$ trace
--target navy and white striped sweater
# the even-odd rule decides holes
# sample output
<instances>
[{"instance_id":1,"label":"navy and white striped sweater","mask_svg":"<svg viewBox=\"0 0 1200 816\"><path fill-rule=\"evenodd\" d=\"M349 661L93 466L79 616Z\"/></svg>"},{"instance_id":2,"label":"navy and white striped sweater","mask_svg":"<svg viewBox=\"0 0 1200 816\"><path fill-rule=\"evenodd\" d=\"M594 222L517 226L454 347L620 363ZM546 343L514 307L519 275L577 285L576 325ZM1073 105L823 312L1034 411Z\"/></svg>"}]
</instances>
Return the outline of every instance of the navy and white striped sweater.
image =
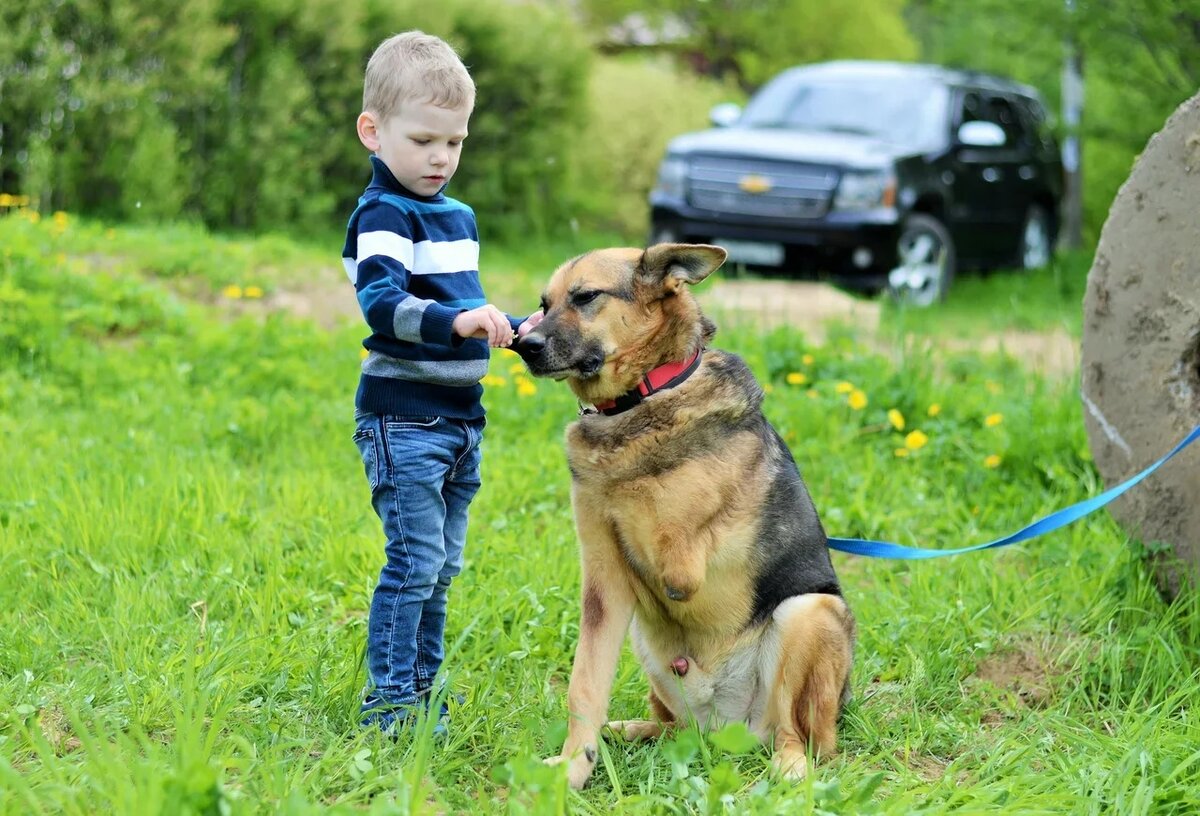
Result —
<instances>
[{"instance_id":1,"label":"navy and white striped sweater","mask_svg":"<svg viewBox=\"0 0 1200 816\"><path fill-rule=\"evenodd\" d=\"M485 340L461 338L453 334L452 323L457 314L486 304L478 272L479 244L474 212L466 205L443 195L419 196L404 188L379 158L372 155L373 176L348 224L342 260L372 334L362 343L369 353L364 360L355 404L358 409L372 413L475 419L483 416L481 379L487 373L490 350ZM522 320L510 317L514 332Z\"/></svg>"}]
</instances>

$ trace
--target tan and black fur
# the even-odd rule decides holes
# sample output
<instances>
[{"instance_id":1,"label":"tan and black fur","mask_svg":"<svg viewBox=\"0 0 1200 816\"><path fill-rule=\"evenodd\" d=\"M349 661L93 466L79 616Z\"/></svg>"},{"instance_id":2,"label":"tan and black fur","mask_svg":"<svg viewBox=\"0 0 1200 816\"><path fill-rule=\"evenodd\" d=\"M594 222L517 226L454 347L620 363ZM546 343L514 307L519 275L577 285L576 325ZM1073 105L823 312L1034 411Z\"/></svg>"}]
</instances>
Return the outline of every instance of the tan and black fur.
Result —
<instances>
[{"instance_id":1,"label":"tan and black fur","mask_svg":"<svg viewBox=\"0 0 1200 816\"><path fill-rule=\"evenodd\" d=\"M650 719L608 723L608 728L627 739L647 739L694 720L709 728L740 720L773 748L776 770L795 779L807 773L807 754L828 755L836 749L836 722L847 691L856 629L830 561L823 528L790 452L761 411L762 391L746 364L734 354L707 348L696 371L686 380L615 416L586 412L567 429L566 442L582 564L582 622L568 693L569 731L558 762L567 763L570 785L581 788L593 770L619 656L627 631L650 683ZM565 380L582 402L596 404L626 393L656 366L687 359L715 332L688 289L723 264L725 251L713 246L665 244L645 249L605 249L573 259L556 270L543 296L544 319L517 347L533 374ZM687 673L671 668L682 657Z\"/></svg>"}]
</instances>

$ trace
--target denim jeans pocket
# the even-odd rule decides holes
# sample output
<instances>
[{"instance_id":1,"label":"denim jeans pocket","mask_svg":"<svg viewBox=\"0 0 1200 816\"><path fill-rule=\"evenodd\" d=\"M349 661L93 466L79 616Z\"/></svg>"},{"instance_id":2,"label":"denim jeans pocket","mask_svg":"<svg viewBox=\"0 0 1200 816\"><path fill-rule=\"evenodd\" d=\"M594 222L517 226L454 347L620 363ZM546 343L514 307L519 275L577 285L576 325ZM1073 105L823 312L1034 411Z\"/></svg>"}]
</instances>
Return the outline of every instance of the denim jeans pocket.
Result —
<instances>
[{"instance_id":1,"label":"denim jeans pocket","mask_svg":"<svg viewBox=\"0 0 1200 816\"><path fill-rule=\"evenodd\" d=\"M388 415L383 418L383 423L385 430L393 430L416 429L427 430L432 429L440 423L441 418L437 416Z\"/></svg>"},{"instance_id":2,"label":"denim jeans pocket","mask_svg":"<svg viewBox=\"0 0 1200 816\"><path fill-rule=\"evenodd\" d=\"M372 491L376 490L383 480L384 475L382 471L384 465L379 447L379 442L374 428L367 427L357 429L353 436L353 440L359 450L364 466L364 471Z\"/></svg>"}]
</instances>

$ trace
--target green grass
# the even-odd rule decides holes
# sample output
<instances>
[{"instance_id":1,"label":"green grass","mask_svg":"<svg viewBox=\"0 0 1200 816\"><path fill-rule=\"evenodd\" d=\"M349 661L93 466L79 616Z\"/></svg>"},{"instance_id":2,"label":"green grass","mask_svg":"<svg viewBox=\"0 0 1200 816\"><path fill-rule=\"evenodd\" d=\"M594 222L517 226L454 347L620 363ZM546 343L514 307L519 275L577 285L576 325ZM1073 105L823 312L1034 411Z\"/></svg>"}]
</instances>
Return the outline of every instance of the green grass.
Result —
<instances>
[{"instance_id":1,"label":"green grass","mask_svg":"<svg viewBox=\"0 0 1200 816\"><path fill-rule=\"evenodd\" d=\"M983 273L960 274L954 281L945 302L928 309L905 308L891 301L886 301L883 326L897 335L935 333L943 336L968 337L1007 331L1041 331L1060 330L1075 338L1079 336L1082 325L1084 290L1092 259L1090 252L1061 252L1046 268L1028 272L1005 270Z\"/></svg>"},{"instance_id":2,"label":"green grass","mask_svg":"<svg viewBox=\"0 0 1200 816\"><path fill-rule=\"evenodd\" d=\"M1156 596L1136 548L1104 513L1026 545L934 562L898 563L834 556L860 630L852 701L841 727L841 752L795 788L768 781L766 749L747 746L734 730L706 739L689 732L657 745L607 744L591 786L577 795L539 758L557 752L564 734L566 682L578 628L578 571L561 434L576 408L563 386L538 380L535 395L517 396L513 356L494 357L483 490L474 505L466 568L451 590L448 679L464 698L444 745L420 734L393 744L356 728L366 613L383 546L351 435L361 330L329 330L282 315L195 301L186 294L251 280L251 269L224 267L287 252L294 270L337 270L336 249L208 237L196 230L133 230L0 218L0 558L0 812L7 813L908 813L1194 813L1200 805L1200 611L1194 596L1167 606ZM914 351L885 359L846 336L812 347L791 331L723 331L720 344L743 355L771 389L766 410L792 446L829 532L947 548L987 540L1098 490L1073 384L1031 376L1011 359ZM508 269L512 298L534 301L559 248L506 253L494 248L494 269ZM646 684L627 653L610 710L615 718L642 716ZM863 391L869 404L855 411L836 387L845 380ZM895 454L915 428L930 440L905 458ZM907 419L903 433L888 423L891 407ZM1003 293L999 276L978 285ZM168 270L144 259L175 257Z\"/></svg>"}]
</instances>

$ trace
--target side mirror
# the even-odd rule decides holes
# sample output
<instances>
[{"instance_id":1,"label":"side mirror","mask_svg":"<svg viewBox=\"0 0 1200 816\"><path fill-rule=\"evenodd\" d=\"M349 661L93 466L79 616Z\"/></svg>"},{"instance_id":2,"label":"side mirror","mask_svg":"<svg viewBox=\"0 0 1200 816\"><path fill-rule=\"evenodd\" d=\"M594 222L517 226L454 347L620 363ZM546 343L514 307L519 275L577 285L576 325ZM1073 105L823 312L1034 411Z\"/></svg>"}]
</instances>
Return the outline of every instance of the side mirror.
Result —
<instances>
[{"instance_id":1,"label":"side mirror","mask_svg":"<svg viewBox=\"0 0 1200 816\"><path fill-rule=\"evenodd\" d=\"M710 122L716 127L727 127L731 126L737 122L741 115L742 109L737 103L721 103L714 106L710 109L709 116Z\"/></svg>"},{"instance_id":2,"label":"side mirror","mask_svg":"<svg viewBox=\"0 0 1200 816\"><path fill-rule=\"evenodd\" d=\"M994 122L984 121L970 121L961 125L957 134L957 140L959 144L974 147L999 147L1005 145L1007 138L1003 129Z\"/></svg>"}]
</instances>

